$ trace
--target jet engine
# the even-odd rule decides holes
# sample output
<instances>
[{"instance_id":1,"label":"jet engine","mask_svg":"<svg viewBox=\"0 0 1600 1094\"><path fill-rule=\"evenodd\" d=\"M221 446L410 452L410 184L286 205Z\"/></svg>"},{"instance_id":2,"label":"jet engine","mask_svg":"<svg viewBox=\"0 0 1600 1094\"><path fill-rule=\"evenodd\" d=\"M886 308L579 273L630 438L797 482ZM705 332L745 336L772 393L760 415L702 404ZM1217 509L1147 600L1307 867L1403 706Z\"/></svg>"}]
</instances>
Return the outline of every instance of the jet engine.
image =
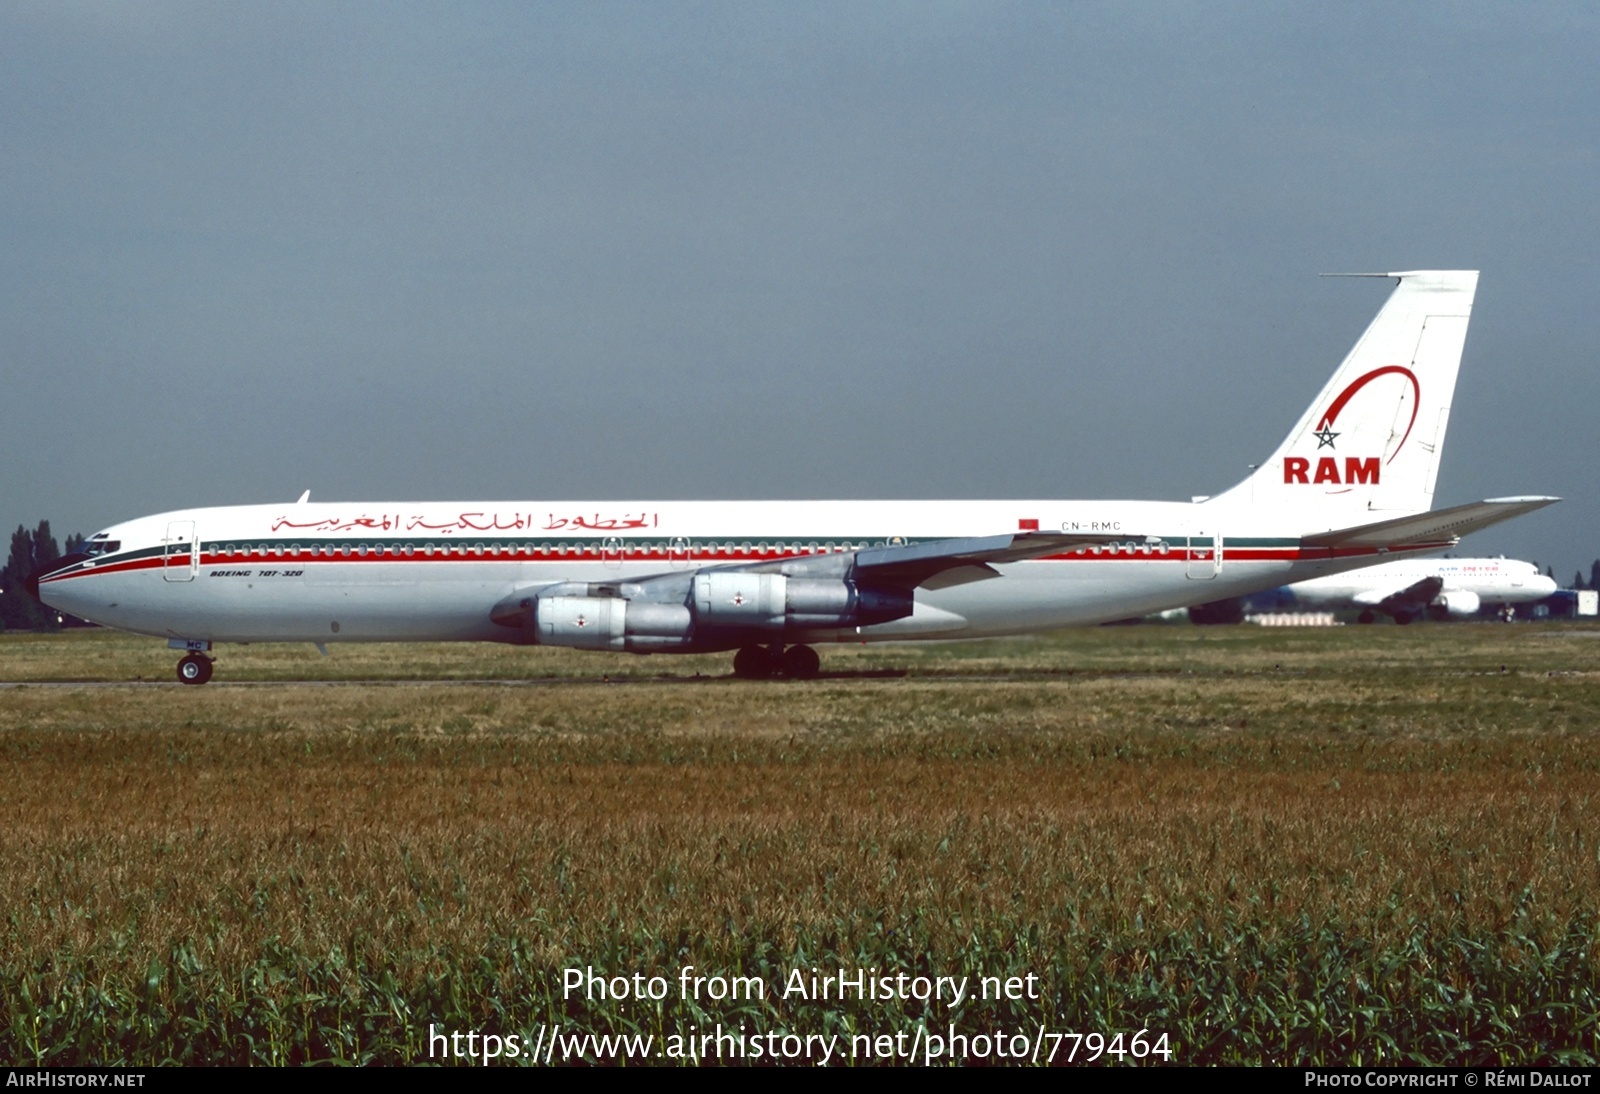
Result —
<instances>
[{"instance_id":1,"label":"jet engine","mask_svg":"<svg viewBox=\"0 0 1600 1094\"><path fill-rule=\"evenodd\" d=\"M910 591L863 589L850 580L796 578L781 574L743 571L712 571L695 575L692 602L697 622L707 626L757 629L771 632L870 625L904 617L912 612L912 596Z\"/></svg>"},{"instance_id":2,"label":"jet engine","mask_svg":"<svg viewBox=\"0 0 1600 1094\"><path fill-rule=\"evenodd\" d=\"M725 649L745 644L796 639L805 632L872 625L911 615L914 597L910 589L863 587L849 578L793 576L770 572L728 570L664 576L643 581L610 584L571 582L514 594L496 606L490 619L503 626L523 629L533 643L587 649L647 652Z\"/></svg>"},{"instance_id":3,"label":"jet engine","mask_svg":"<svg viewBox=\"0 0 1600 1094\"><path fill-rule=\"evenodd\" d=\"M1466 619L1476 615L1481 605L1481 598L1477 593L1461 590L1453 590L1440 594L1429 606L1430 613L1436 618Z\"/></svg>"},{"instance_id":4,"label":"jet engine","mask_svg":"<svg viewBox=\"0 0 1600 1094\"><path fill-rule=\"evenodd\" d=\"M588 649L629 650L639 652L682 648L687 644L692 624L689 608L681 604L664 604L610 597L586 596L540 596L533 599L531 621L535 641L542 644Z\"/></svg>"}]
</instances>

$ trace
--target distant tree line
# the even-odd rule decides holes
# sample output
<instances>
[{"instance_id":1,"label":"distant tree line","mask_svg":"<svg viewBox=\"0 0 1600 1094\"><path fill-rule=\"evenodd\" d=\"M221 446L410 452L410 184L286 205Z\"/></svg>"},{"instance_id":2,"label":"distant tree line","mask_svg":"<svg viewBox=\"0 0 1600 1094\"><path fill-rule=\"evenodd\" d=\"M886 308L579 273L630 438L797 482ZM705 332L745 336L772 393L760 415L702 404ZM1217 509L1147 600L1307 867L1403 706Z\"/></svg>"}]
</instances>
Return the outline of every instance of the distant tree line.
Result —
<instances>
[{"instance_id":1,"label":"distant tree line","mask_svg":"<svg viewBox=\"0 0 1600 1094\"><path fill-rule=\"evenodd\" d=\"M63 617L28 594L25 586L26 578L41 566L61 558L63 553L52 534L48 520L43 520L32 532L20 524L12 535L9 556L0 574L0 629L48 631L60 630L64 620L69 625L82 622L70 617ZM65 552L70 553L82 549L84 537L80 534L73 534L66 539Z\"/></svg>"},{"instance_id":2,"label":"distant tree line","mask_svg":"<svg viewBox=\"0 0 1600 1094\"><path fill-rule=\"evenodd\" d=\"M1588 580L1586 582L1581 570L1577 571L1570 587L1574 589L1600 589L1600 559L1596 559L1592 564Z\"/></svg>"}]
</instances>

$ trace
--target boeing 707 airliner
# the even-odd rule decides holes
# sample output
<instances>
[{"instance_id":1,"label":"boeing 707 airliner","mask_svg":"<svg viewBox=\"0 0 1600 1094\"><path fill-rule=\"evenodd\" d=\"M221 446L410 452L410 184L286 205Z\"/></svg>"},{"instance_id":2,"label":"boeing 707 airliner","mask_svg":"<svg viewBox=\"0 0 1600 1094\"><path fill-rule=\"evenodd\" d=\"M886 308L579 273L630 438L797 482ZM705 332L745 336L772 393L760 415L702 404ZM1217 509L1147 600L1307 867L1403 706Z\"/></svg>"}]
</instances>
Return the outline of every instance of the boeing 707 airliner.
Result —
<instances>
[{"instance_id":1,"label":"boeing 707 airliner","mask_svg":"<svg viewBox=\"0 0 1600 1094\"><path fill-rule=\"evenodd\" d=\"M1120 619L1230 597L1448 547L1466 533L1555 502L1549 497L1500 498L1433 511L1434 485L1478 277L1474 270L1385 273L1398 284L1372 323L1281 446L1245 480L1222 494L1193 502L1030 500L993 501L491 502L310 503L190 509L140 518L108 528L29 579L33 592L53 608L111 627L162 638L185 652L176 672L185 684L210 679L217 643L487 640L646 654L737 650L733 670L742 677L817 675L816 644L1010 635Z\"/></svg>"}]
</instances>

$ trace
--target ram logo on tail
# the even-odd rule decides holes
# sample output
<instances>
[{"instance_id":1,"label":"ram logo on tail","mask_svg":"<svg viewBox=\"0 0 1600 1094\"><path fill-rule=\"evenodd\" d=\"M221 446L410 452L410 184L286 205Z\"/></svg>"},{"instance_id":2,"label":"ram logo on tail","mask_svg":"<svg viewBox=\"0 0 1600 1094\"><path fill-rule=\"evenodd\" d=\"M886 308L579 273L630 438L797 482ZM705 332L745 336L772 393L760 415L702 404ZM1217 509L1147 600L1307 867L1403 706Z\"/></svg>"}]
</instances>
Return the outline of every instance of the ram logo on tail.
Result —
<instances>
[{"instance_id":1,"label":"ram logo on tail","mask_svg":"<svg viewBox=\"0 0 1600 1094\"><path fill-rule=\"evenodd\" d=\"M1478 277L1473 271L1414 271L1389 275L1399 283L1375 319L1275 454L1241 485L1212 500L1220 505L1249 505L1277 514L1291 509L1302 514L1307 528L1354 526L1379 513L1398 515L1426 512L1431 508L1437 471Z\"/></svg>"},{"instance_id":2,"label":"ram logo on tail","mask_svg":"<svg viewBox=\"0 0 1600 1094\"><path fill-rule=\"evenodd\" d=\"M1375 456L1345 456L1342 461L1332 456L1316 457L1314 470L1311 457L1287 456L1282 459L1283 483L1293 485L1336 485L1379 484L1381 480L1381 464L1396 459L1410 436L1421 400L1421 386L1416 376L1410 369L1397 365L1390 365L1368 371L1345 387L1317 420L1317 427L1309 434L1317 439L1317 450L1328 449L1337 450L1336 441L1343 433L1333 430L1340 414L1353 397L1373 380L1386 375L1396 375L1409 381L1411 393L1406 423L1386 462ZM1402 396L1401 413L1405 413L1407 405Z\"/></svg>"},{"instance_id":3,"label":"ram logo on tail","mask_svg":"<svg viewBox=\"0 0 1600 1094\"><path fill-rule=\"evenodd\" d=\"M1313 473L1310 458L1292 456L1284 458L1283 465L1284 483L1290 484L1377 484L1380 480L1380 461L1378 457L1362 457L1350 456L1344 458L1342 478L1337 460L1332 457L1319 457Z\"/></svg>"}]
</instances>

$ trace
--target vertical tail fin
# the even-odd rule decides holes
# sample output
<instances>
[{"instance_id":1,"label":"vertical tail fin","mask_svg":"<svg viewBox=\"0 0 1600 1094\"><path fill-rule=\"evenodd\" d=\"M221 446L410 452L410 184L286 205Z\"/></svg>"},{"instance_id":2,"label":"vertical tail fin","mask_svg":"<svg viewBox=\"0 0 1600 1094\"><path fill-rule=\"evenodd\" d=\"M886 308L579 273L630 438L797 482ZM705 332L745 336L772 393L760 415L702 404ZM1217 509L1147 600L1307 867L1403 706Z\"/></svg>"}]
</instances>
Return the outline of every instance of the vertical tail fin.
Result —
<instances>
[{"instance_id":1,"label":"vertical tail fin","mask_svg":"<svg viewBox=\"0 0 1600 1094\"><path fill-rule=\"evenodd\" d=\"M1248 479L1216 499L1304 514L1307 527L1340 527L1373 520L1372 514L1396 516L1430 509L1457 374L1478 279L1477 271L1415 271L1383 275L1398 278L1398 286L1319 396L1271 458Z\"/></svg>"}]
</instances>

